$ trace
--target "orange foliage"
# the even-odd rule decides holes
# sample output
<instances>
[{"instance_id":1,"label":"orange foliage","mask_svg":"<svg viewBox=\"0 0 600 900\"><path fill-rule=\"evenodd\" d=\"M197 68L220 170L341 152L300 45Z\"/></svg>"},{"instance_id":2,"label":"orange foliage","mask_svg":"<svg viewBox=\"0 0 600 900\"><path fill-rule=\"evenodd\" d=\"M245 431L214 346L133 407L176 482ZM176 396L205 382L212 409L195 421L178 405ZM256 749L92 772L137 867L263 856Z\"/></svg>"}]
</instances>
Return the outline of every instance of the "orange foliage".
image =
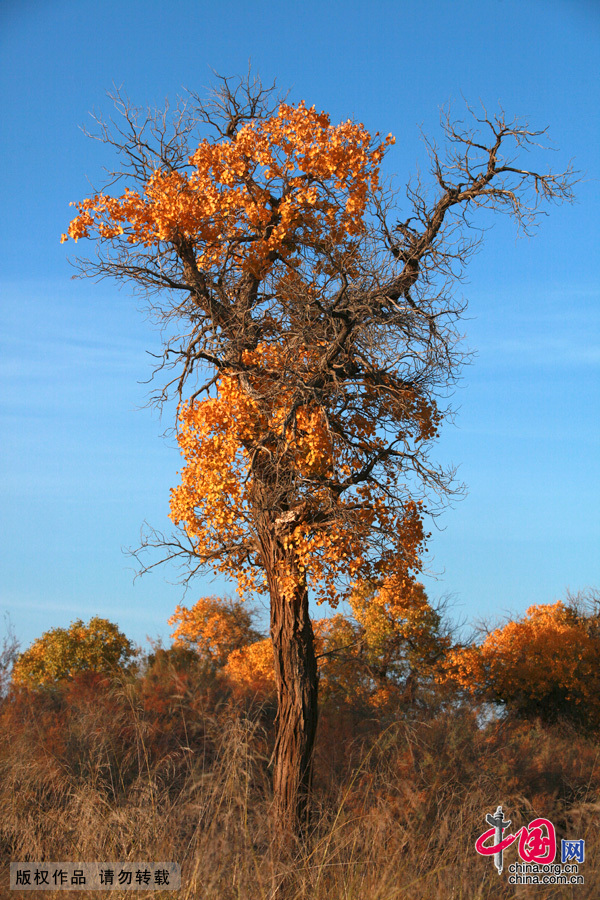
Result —
<instances>
[{"instance_id":1,"label":"orange foliage","mask_svg":"<svg viewBox=\"0 0 600 900\"><path fill-rule=\"evenodd\" d=\"M377 708L384 707L401 696L410 699L410 691L420 683L432 678L449 648L449 638L442 633L440 615L429 605L423 585L407 577L392 576L377 586L363 584L350 595L351 617L339 615L315 622L315 632L322 659L320 668L321 682L325 695L343 697Z\"/></svg>"},{"instance_id":2,"label":"orange foliage","mask_svg":"<svg viewBox=\"0 0 600 900\"><path fill-rule=\"evenodd\" d=\"M559 601L551 605L534 605L529 608L524 617L490 633L482 644L456 650L448 657L448 674L461 686L481 698L503 703L523 716L538 716L547 720L564 717L585 721L589 724L600 725L600 630L597 616L588 616Z\"/></svg>"},{"instance_id":3,"label":"orange foliage","mask_svg":"<svg viewBox=\"0 0 600 900\"><path fill-rule=\"evenodd\" d=\"M351 599L352 617L340 613L313 621L316 653L319 659L320 694L326 697L380 709L399 697L409 676L418 671L420 679L433 674L438 661L448 649L449 640L440 634L440 618L427 601L423 586L409 581L403 588L404 595L398 594L399 587L390 582L377 591L364 589L354 593ZM222 673L236 692L264 698L274 697L276 688L272 644L269 638L254 639L255 632L247 627L251 617L244 619L243 636L239 646L227 655L221 654ZM195 627L183 624L187 634L196 635L196 646L203 646L212 639L210 626L203 636ZM216 626L219 620L216 598L211 598L215 615L209 617L211 625ZM239 602L229 601L230 607L248 615ZM214 640L223 646L217 626Z\"/></svg>"},{"instance_id":4,"label":"orange foliage","mask_svg":"<svg viewBox=\"0 0 600 900\"><path fill-rule=\"evenodd\" d=\"M168 620L168 624L177 626L172 634L175 647L188 647L196 651L201 659L218 667L225 665L231 654L261 638L260 634L252 628L252 615L240 601L222 599L215 597L206 597L198 600L191 609L178 605L175 612Z\"/></svg>"},{"instance_id":5,"label":"orange foliage","mask_svg":"<svg viewBox=\"0 0 600 900\"><path fill-rule=\"evenodd\" d=\"M317 720L317 661L308 620L310 591L318 603L351 602L355 621L315 624L322 683L384 707L397 689L413 690L419 666L429 668L448 647L417 577L425 544L423 496L448 494L453 474L429 462L429 450L444 414L435 401L452 384L459 360L454 325L461 312L447 292L470 252L468 239L450 247L461 207L508 208L526 230L536 210L520 201L519 190L532 180L547 198L568 199L570 171L549 177L503 165L499 151L505 137L527 146L534 132L499 119L483 120L495 135L489 148L460 125L446 124L452 147L448 166L432 151L439 196L433 203L418 187L407 191L413 215L389 228L385 221L392 198L379 189L379 167L393 136L381 140L350 120L333 127L327 114L283 103L273 115L263 90L246 80L233 92L225 78L214 100L176 116L171 134L166 115L140 121L125 102L126 127L114 140L105 126L103 137L124 155L120 176L132 183L118 198L99 193L75 205L78 211L63 239L95 238L99 262L82 262L83 270L131 281L149 294L164 290L168 299L152 306L163 322L180 324L166 339L162 365L178 370L158 400L177 392L180 400L177 435L184 460L180 484L171 491L170 517L189 541L163 541L174 558L189 556L193 572L207 568L237 578L239 594L270 591L272 632L276 650L279 714L274 766L277 815L285 829L303 820L310 788L311 756ZM192 647L235 686L266 693L271 689L273 656L233 602L220 611L206 597L191 610L177 608L175 639ZM187 140L203 122L218 137L204 140L191 152Z\"/></svg>"},{"instance_id":6,"label":"orange foliage","mask_svg":"<svg viewBox=\"0 0 600 900\"><path fill-rule=\"evenodd\" d=\"M273 452L277 438L290 478L301 485L302 519L283 541L285 548L293 550L294 571L279 572L284 591L293 591L299 573L313 587L318 604L327 600L334 608L359 580L372 580L401 569L405 582L410 568L418 570L425 537L419 503L407 501L400 512L389 501L387 490L394 484L393 462L386 466L385 479L364 481L336 500L335 515L320 517L318 512L331 507L331 483L341 483L365 467L366 459L384 447L384 439L376 437L374 424L391 401L364 388L361 412L346 418L344 428L356 439L351 443L337 439L324 410L314 406L295 409L295 428L286 427L293 399L282 390L272 392L270 403L256 401L242 388L237 378L224 376L219 380L217 398L185 404L180 411L179 443L186 463L181 473L181 485L171 491L171 518L177 524L182 523L199 556L210 559L215 571L237 574L239 593L262 588L257 569L249 559L247 549L253 538L251 459L263 436L273 434ZM398 430L411 426L425 440L435 426L435 409L406 390L397 403ZM265 390L271 369L285 367L281 349L261 346L256 351L244 353L245 361L255 366L261 388ZM387 535L389 549L374 560L367 555L372 531ZM317 350L303 353L307 377L316 364ZM340 590L339 579L343 575L350 581L345 593Z\"/></svg>"},{"instance_id":7,"label":"orange foliage","mask_svg":"<svg viewBox=\"0 0 600 900\"><path fill-rule=\"evenodd\" d=\"M198 600L191 609L179 605L168 623L177 626L172 634L174 648L191 648L201 659L218 670L237 693L246 693L264 698L275 693L275 681L272 643L253 627L254 613L239 600L210 597Z\"/></svg>"},{"instance_id":8,"label":"orange foliage","mask_svg":"<svg viewBox=\"0 0 600 900\"><path fill-rule=\"evenodd\" d=\"M275 695L275 677L272 641L267 638L233 651L229 657L223 671L229 682L237 691L260 697L270 697Z\"/></svg>"},{"instance_id":9,"label":"orange foliage","mask_svg":"<svg viewBox=\"0 0 600 900\"><path fill-rule=\"evenodd\" d=\"M363 588L354 592L350 600L354 617L368 636L370 647L377 653L397 653L399 647L409 645L411 653L423 660L428 659L433 660L444 653L449 647L449 639L440 635L440 615L429 605L423 584L406 577L391 576L375 591Z\"/></svg>"},{"instance_id":10,"label":"orange foliage","mask_svg":"<svg viewBox=\"0 0 600 900\"><path fill-rule=\"evenodd\" d=\"M363 278L357 241L367 233L367 206L379 189L379 165L393 137L375 141L362 125L348 121L333 127L328 116L302 104L281 104L274 116L248 121L226 140L203 140L188 158L188 166L175 170L155 169L139 191L128 189L117 199L101 193L76 204L78 214L68 227L71 239L95 236L103 242L159 249L170 245L180 257L190 286L208 283L236 291L251 277L263 283L267 299L261 311L258 340L249 337L244 318L235 320L243 341L230 338L230 298L223 305L229 349L219 360L215 397L181 404L179 415L179 441L185 461L181 484L171 492L171 519L184 528L198 557L217 572L235 575L240 593L265 588L257 542L254 461L267 454L277 478L282 511L299 514L282 538L283 549L290 552L277 575L281 594L288 595L304 580L313 588L318 602L329 601L333 607L351 592L354 583L419 569L424 539L421 505L390 498L397 487L398 461L389 447L414 448L435 437L441 416L436 407L412 384L382 371L376 354L368 361L362 348L358 368L366 374L349 379L346 402L324 393L323 401L298 402L298 387L321 380L323 355L332 339L327 333L301 344L308 297L317 305L341 276ZM377 477L364 477L365 469L377 464ZM214 328L220 328L220 312L211 313ZM379 541L378 553L372 553L374 534Z\"/></svg>"},{"instance_id":11,"label":"orange foliage","mask_svg":"<svg viewBox=\"0 0 600 900\"><path fill-rule=\"evenodd\" d=\"M281 104L276 116L247 123L239 129L231 141L212 143L204 139L189 159L190 172L156 170L148 180L143 193L127 189L118 199L100 194L75 205L79 212L62 239L89 237L92 230L105 240L123 235L129 243L149 246L190 236L195 241L197 266L205 270L218 269L230 252L231 243L236 245L235 263L239 272L249 271L262 277L272 267L274 256L293 264L298 230L318 243L322 236L340 245L350 236L360 233L368 195L378 187L378 166L387 146L395 141L391 135L374 148L365 127L350 121L332 127L328 116L300 103L297 107ZM277 222L273 223L273 197L280 196L277 206ZM261 240L245 241L248 234L260 234ZM327 190L329 183L336 191Z\"/></svg>"},{"instance_id":12,"label":"orange foliage","mask_svg":"<svg viewBox=\"0 0 600 900\"><path fill-rule=\"evenodd\" d=\"M324 375L323 359L335 342L328 330L305 332L309 303L315 311L339 286L340 273L362 282L368 202L378 193L379 165L393 137L375 141L362 125L348 121L333 127L327 115L301 105L281 104L276 115L244 124L229 140L202 141L188 159L188 167L172 171L157 168L138 191L128 189L117 199L100 193L78 204L68 235L75 240L95 234L101 241L153 249L171 245L181 260L190 290L205 278L231 312L231 297L253 278L262 282L265 298L259 315L234 320L242 340L231 338L229 313L210 313L214 328L225 322L227 353L220 355L212 395L180 404L178 438L184 462L180 484L171 491L170 518L184 529L198 558L219 573L236 576L240 595L266 588L260 542L266 534L280 544L276 575L280 595L291 597L299 583L308 585L318 603L350 600L356 619L351 623L340 618L315 623L317 652L323 651L322 680L340 690L369 697L410 670L410 654L423 660L437 625L421 586L415 583L425 542L422 504L409 499L410 489L397 487L402 447L407 459L435 437L442 416L417 379L406 378L381 364L378 341L349 342L346 350L351 371L341 389L333 369ZM169 622L178 626L173 636L225 671L231 682L264 692L273 684L271 651L233 600L220 609L214 599L203 598L190 611L180 606ZM341 659L349 636L354 647L350 666ZM266 508L272 515L271 521L257 525ZM363 584L378 585L378 590L360 593ZM255 338L250 336L253 321L260 322Z\"/></svg>"}]
</instances>

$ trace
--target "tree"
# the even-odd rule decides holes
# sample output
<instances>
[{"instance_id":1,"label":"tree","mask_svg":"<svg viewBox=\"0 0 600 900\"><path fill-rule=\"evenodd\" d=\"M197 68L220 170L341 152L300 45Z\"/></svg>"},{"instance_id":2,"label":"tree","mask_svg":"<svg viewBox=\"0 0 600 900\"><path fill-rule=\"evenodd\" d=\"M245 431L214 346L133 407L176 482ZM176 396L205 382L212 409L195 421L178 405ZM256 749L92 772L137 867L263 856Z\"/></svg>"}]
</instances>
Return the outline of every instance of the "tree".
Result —
<instances>
[{"instance_id":1,"label":"tree","mask_svg":"<svg viewBox=\"0 0 600 900\"><path fill-rule=\"evenodd\" d=\"M463 231L470 212L482 207L511 214L525 231L532 226L540 200L571 199L571 169L557 175L518 168L506 153L534 148L542 133L501 115L477 119L475 132L444 120L450 151L445 162L429 143L435 187L433 196L418 183L408 187L409 218L391 223L392 194L380 186L379 167L394 138L373 138L362 125L348 121L336 126L315 108L276 101L271 90L248 78L235 83L226 78L206 103L193 95L173 113L142 113L117 94L122 125L100 123L100 137L116 149L122 164L109 183L125 183L119 197L102 190L80 203L64 239L93 238L98 259L79 261L85 274L130 282L146 293L156 314L173 333L165 338L163 366L175 372L155 398L160 401L175 391L180 400L179 439L185 462L180 486L171 493L171 518L182 527L182 538L157 539L171 557L190 563L190 574L209 568L237 576L240 589L268 592L279 710L273 786L280 823L295 829L305 821L317 716L317 667L308 591L335 606L360 578L377 585L390 577L409 585L420 568L425 538L423 516L452 489L451 474L432 463L430 449L446 412L441 401L453 383L461 360L456 325L462 309L449 292L473 246Z\"/></svg>"},{"instance_id":2,"label":"tree","mask_svg":"<svg viewBox=\"0 0 600 900\"><path fill-rule=\"evenodd\" d=\"M324 642L322 673L329 688L338 687L339 671L345 684L347 695L362 694L364 700L372 706L381 707L390 699L414 702L417 698L419 683L432 682L450 647L450 636L446 631L440 612L431 606L426 596L424 586L417 581L399 584L392 578L376 589L369 585L358 585L350 598L352 619L345 622L319 623Z\"/></svg>"},{"instance_id":3,"label":"tree","mask_svg":"<svg viewBox=\"0 0 600 900\"><path fill-rule=\"evenodd\" d=\"M130 642L117 626L106 619L93 617L86 626L82 620L76 620L67 628L54 628L46 632L25 651L19 655L13 667L12 683L32 687L53 684L82 672L107 673L126 667L135 655L135 651Z\"/></svg>"},{"instance_id":4,"label":"tree","mask_svg":"<svg viewBox=\"0 0 600 900\"><path fill-rule=\"evenodd\" d=\"M264 637L252 627L252 612L245 608L239 600L225 599L214 597L206 597L197 601L190 610L179 605L167 622L171 625L178 625L172 635L175 647L187 647L194 650L203 661L218 668L224 666L232 653L262 639Z\"/></svg>"},{"instance_id":5,"label":"tree","mask_svg":"<svg viewBox=\"0 0 600 900\"><path fill-rule=\"evenodd\" d=\"M590 597L568 598L566 603L542 604L529 607L523 617L491 631L482 643L455 650L448 658L448 672L455 682L479 699L505 706L508 711L522 718L539 718L546 722L567 719L581 726L597 729L600 725L600 605L597 594Z\"/></svg>"},{"instance_id":6,"label":"tree","mask_svg":"<svg viewBox=\"0 0 600 900\"><path fill-rule=\"evenodd\" d=\"M392 581L377 590L364 584L354 590L349 601L351 613L316 619L312 621L319 672L319 694L347 703L361 702L379 708L388 700L413 699L419 680L432 681L450 646L450 638L444 631L441 614L429 605L422 583L396 586ZM264 699L275 695L276 689L272 643L255 626L255 611L246 607L240 600L209 597L198 600L190 609L179 605L168 623L177 626L172 635L174 641L172 652L193 651L193 658L222 673L236 692Z\"/></svg>"}]
</instances>

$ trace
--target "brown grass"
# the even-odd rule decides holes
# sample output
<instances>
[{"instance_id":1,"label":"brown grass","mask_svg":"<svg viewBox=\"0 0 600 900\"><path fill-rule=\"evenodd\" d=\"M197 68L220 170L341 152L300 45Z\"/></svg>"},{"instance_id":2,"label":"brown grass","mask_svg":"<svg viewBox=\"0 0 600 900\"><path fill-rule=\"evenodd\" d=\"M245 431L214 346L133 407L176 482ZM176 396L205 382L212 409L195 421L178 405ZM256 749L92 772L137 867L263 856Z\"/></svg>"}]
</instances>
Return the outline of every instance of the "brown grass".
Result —
<instances>
[{"instance_id":1,"label":"brown grass","mask_svg":"<svg viewBox=\"0 0 600 900\"><path fill-rule=\"evenodd\" d=\"M596 898L600 896L599 753L598 743L564 727L494 722L481 728L474 710L464 705L419 712L403 709L380 716L343 706L323 710L317 750L313 821L310 841L283 854L271 819L270 756L273 738L273 708L234 701L210 673L162 665L141 676L111 681L97 677L81 678L54 690L11 693L0 709L0 890L8 897L8 869L10 860L176 861L182 865L182 900L430 900L475 900L479 898ZM483 817L501 802L516 828L539 815L554 821L558 837L586 838L585 886L516 889L473 849L476 837L487 828ZM27 892L29 898L63 897L61 892ZM174 893L138 893L134 896L173 897ZM93 898L98 894L81 892L68 897ZM506 854L506 866L516 857L513 847ZM131 897L131 892L112 892L111 897Z\"/></svg>"}]
</instances>

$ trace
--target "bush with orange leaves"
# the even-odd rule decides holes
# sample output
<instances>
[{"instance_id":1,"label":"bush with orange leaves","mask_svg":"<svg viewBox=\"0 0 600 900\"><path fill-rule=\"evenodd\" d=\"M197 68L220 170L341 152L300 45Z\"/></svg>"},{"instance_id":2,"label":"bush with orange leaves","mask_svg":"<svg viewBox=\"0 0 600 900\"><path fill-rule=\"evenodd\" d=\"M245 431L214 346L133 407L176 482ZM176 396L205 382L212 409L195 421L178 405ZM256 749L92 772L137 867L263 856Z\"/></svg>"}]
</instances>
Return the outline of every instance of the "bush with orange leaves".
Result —
<instances>
[{"instance_id":1,"label":"bush with orange leaves","mask_svg":"<svg viewBox=\"0 0 600 900\"><path fill-rule=\"evenodd\" d=\"M268 638L264 638L253 643L235 650L230 655L223 669L223 673L236 695L249 695L257 700L274 699L276 689L272 641Z\"/></svg>"},{"instance_id":2,"label":"bush with orange leaves","mask_svg":"<svg viewBox=\"0 0 600 900\"><path fill-rule=\"evenodd\" d=\"M446 676L479 699L505 705L507 710L523 718L539 718L546 722L569 720L580 727L594 730L600 727L600 607L596 593L588 597L567 597L567 601L531 606L523 617L490 632L482 643L454 650L447 658Z\"/></svg>"},{"instance_id":3,"label":"bush with orange leaves","mask_svg":"<svg viewBox=\"0 0 600 900\"><path fill-rule=\"evenodd\" d=\"M168 623L177 626L172 634L175 647L194 649L203 662L214 668L223 668L232 653L261 640L263 636L253 628L253 610L248 608L238 600L213 597L205 597L199 599L191 609L178 605L173 615L169 618Z\"/></svg>"},{"instance_id":4,"label":"bush with orange leaves","mask_svg":"<svg viewBox=\"0 0 600 900\"><path fill-rule=\"evenodd\" d=\"M262 699L274 693L275 687L272 643L254 627L255 610L238 599L211 597L205 597L200 599L189 609L183 606L178 606L168 622L177 626L172 634L175 649L191 649L207 667L222 674L236 694L248 694Z\"/></svg>"},{"instance_id":5,"label":"bush with orange leaves","mask_svg":"<svg viewBox=\"0 0 600 900\"><path fill-rule=\"evenodd\" d=\"M325 701L346 702L378 708L386 707L401 698L413 700L419 683L430 679L450 646L450 638L444 633L441 615L428 602L423 585L409 580L400 584L396 578L377 587L364 584L350 598L351 615L340 614L314 621L315 641L319 664L321 695ZM190 609L179 605L168 623L177 626L172 635L175 648L192 648L201 660L224 676L235 694L249 696L262 700L275 696L275 679L272 642L255 628L255 612L238 599L202 598Z\"/></svg>"},{"instance_id":6,"label":"bush with orange leaves","mask_svg":"<svg viewBox=\"0 0 600 900\"><path fill-rule=\"evenodd\" d=\"M322 694L325 699L332 698L361 702L370 707L385 709L399 702L414 703L427 683L431 683L451 644L440 612L432 607L427 598L422 584L409 578L392 577L379 584L363 583L350 596L351 616L338 615L315 622L315 630L319 644Z\"/></svg>"}]
</instances>

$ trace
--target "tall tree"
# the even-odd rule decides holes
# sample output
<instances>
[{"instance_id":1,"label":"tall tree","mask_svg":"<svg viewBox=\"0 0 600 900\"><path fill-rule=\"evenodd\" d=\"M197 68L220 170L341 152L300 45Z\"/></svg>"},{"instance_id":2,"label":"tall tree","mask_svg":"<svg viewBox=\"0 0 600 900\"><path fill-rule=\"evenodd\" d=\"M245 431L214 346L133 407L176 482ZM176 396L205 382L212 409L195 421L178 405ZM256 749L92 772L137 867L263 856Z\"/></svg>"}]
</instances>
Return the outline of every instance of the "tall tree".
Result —
<instances>
[{"instance_id":1,"label":"tall tree","mask_svg":"<svg viewBox=\"0 0 600 900\"><path fill-rule=\"evenodd\" d=\"M362 125L348 121L336 125L312 107L281 102L257 80L224 80L206 103L195 96L173 112L142 112L117 95L122 124L100 125L100 137L116 149L122 165L109 182L125 184L118 197L102 191L78 204L69 237L95 239L98 259L81 261L85 273L129 282L146 292L173 337L166 338L163 365L175 371L158 399L176 390L180 400L179 439L185 460L181 484L172 492L171 515L185 536L167 543L172 556L190 559L192 572L207 567L238 576L240 590L263 589L270 595L271 627L279 708L274 777L275 795L281 823L295 828L305 820L317 715L317 668L308 602L310 589L335 606L360 578L372 584L392 581L402 591L421 566L427 497L447 495L452 475L430 461L430 450L445 412L439 401L454 381L461 358L455 326L462 310L449 291L474 245L462 229L478 206L510 213L525 230L533 223L540 200L571 199L572 171L545 174L519 167L506 155L536 146L541 133L501 115L477 120L472 131L444 121L449 153L445 162L429 144L436 189L432 194L416 183L408 187L409 218L391 223L392 194L379 185L379 165L393 138L372 137Z\"/></svg>"}]
</instances>

